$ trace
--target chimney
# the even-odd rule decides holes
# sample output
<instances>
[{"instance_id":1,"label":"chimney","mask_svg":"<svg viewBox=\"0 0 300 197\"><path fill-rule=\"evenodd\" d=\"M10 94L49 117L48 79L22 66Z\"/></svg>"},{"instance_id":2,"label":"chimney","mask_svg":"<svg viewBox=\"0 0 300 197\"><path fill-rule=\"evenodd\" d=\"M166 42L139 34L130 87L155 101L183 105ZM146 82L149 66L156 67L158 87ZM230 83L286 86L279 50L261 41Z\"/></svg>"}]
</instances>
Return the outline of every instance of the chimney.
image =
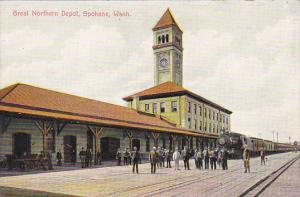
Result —
<instances>
[{"instance_id":1,"label":"chimney","mask_svg":"<svg viewBox=\"0 0 300 197\"><path fill-rule=\"evenodd\" d=\"M138 111L139 111L139 96L134 96L132 102L132 108Z\"/></svg>"}]
</instances>

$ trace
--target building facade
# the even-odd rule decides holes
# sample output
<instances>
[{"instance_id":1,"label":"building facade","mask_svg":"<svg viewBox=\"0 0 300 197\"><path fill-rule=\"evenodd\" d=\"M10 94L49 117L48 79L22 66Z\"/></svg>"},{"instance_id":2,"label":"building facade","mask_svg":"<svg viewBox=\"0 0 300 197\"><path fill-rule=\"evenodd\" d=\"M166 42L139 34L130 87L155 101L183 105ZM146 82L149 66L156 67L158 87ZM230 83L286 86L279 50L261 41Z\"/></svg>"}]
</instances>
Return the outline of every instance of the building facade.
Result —
<instances>
[{"instance_id":1,"label":"building facade","mask_svg":"<svg viewBox=\"0 0 300 197\"><path fill-rule=\"evenodd\" d=\"M0 160L9 155L18 158L26 154L37 154L41 151L52 153L55 160L55 153L60 150L66 163L71 162L73 157L77 162L82 147L91 149L95 158L96 153L100 152L104 161L114 159L118 148L125 149L132 149L135 145L146 159L151 148L157 146L173 150L177 146L180 150L185 146L192 148L214 147L220 132L230 131L230 111L182 87L183 80L182 69L182 31L177 24L169 9L168 9L153 29L154 41L153 49L154 53L154 80L155 86L140 92L124 98L128 103L128 107L115 105L33 86L25 84L15 84L0 90Z\"/></svg>"}]
</instances>

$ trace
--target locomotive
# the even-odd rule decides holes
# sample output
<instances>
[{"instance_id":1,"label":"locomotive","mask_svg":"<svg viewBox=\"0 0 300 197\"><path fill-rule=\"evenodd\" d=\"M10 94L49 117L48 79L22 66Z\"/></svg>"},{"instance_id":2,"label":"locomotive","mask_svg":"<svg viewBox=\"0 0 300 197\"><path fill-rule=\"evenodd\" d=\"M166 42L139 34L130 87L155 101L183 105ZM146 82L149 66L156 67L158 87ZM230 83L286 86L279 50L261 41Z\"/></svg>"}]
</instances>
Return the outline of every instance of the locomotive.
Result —
<instances>
[{"instance_id":1,"label":"locomotive","mask_svg":"<svg viewBox=\"0 0 300 197\"><path fill-rule=\"evenodd\" d=\"M243 149L246 147L250 150L251 156L258 156L260 155L260 151L263 150L268 154L279 153L284 152L291 151L295 150L295 146L287 143L279 143L254 137L249 137L243 134L234 132L229 132L231 133L225 133L221 134L217 140L217 143L219 147L223 147L227 149L229 152L230 158L234 159L238 159L242 158Z\"/></svg>"}]
</instances>

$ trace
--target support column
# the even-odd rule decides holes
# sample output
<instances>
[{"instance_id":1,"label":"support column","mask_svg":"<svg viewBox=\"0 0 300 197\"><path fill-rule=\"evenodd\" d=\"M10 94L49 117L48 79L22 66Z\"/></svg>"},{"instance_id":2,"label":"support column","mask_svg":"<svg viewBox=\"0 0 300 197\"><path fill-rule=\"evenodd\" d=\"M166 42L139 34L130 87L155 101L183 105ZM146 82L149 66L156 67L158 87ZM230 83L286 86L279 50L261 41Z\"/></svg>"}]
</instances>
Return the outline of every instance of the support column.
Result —
<instances>
[{"instance_id":1,"label":"support column","mask_svg":"<svg viewBox=\"0 0 300 197\"><path fill-rule=\"evenodd\" d=\"M1 114L0 117L0 131L2 134L6 132L9 125L12 119L11 117L4 115L6 114Z\"/></svg>"},{"instance_id":2,"label":"support column","mask_svg":"<svg viewBox=\"0 0 300 197\"><path fill-rule=\"evenodd\" d=\"M172 142L172 150L174 153L175 149L175 148L178 136L174 134L171 134ZM179 147L178 146L178 148L179 148Z\"/></svg>"},{"instance_id":3,"label":"support column","mask_svg":"<svg viewBox=\"0 0 300 197\"><path fill-rule=\"evenodd\" d=\"M95 138L95 148L94 162L96 163L95 161L97 161L97 154L98 152L101 153L101 143L100 139L103 134L103 129L104 129L103 127L91 126L87 125L88 129L92 132Z\"/></svg>"},{"instance_id":4,"label":"support column","mask_svg":"<svg viewBox=\"0 0 300 197\"><path fill-rule=\"evenodd\" d=\"M133 150L132 146L132 142L133 138L134 135L132 131L126 130L127 135L129 140L129 147L131 152Z\"/></svg>"},{"instance_id":5,"label":"support column","mask_svg":"<svg viewBox=\"0 0 300 197\"><path fill-rule=\"evenodd\" d=\"M47 121L41 120L39 121L34 121L34 122L37 127L41 132L43 137L43 149L44 153L48 153L48 150L47 137L51 129L53 129L53 124L55 123L51 121Z\"/></svg>"},{"instance_id":6,"label":"support column","mask_svg":"<svg viewBox=\"0 0 300 197\"><path fill-rule=\"evenodd\" d=\"M152 135L154 139L154 144L157 149L158 144L158 140L160 135L159 133L152 132Z\"/></svg>"}]
</instances>

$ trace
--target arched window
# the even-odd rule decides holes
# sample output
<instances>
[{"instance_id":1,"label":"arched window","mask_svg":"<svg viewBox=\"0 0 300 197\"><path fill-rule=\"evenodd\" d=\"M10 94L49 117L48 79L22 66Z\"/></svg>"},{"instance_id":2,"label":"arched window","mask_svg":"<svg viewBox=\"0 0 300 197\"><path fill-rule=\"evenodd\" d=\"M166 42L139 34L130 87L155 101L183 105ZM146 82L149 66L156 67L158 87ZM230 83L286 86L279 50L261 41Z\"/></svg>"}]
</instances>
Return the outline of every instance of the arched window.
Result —
<instances>
[{"instance_id":1,"label":"arched window","mask_svg":"<svg viewBox=\"0 0 300 197\"><path fill-rule=\"evenodd\" d=\"M166 37L166 41L168 44L169 40L169 35L167 33Z\"/></svg>"},{"instance_id":2,"label":"arched window","mask_svg":"<svg viewBox=\"0 0 300 197\"><path fill-rule=\"evenodd\" d=\"M165 37L166 36L162 35L162 43L165 43Z\"/></svg>"},{"instance_id":3,"label":"arched window","mask_svg":"<svg viewBox=\"0 0 300 197\"><path fill-rule=\"evenodd\" d=\"M162 43L161 42L161 38L162 37L158 36L158 44Z\"/></svg>"}]
</instances>

